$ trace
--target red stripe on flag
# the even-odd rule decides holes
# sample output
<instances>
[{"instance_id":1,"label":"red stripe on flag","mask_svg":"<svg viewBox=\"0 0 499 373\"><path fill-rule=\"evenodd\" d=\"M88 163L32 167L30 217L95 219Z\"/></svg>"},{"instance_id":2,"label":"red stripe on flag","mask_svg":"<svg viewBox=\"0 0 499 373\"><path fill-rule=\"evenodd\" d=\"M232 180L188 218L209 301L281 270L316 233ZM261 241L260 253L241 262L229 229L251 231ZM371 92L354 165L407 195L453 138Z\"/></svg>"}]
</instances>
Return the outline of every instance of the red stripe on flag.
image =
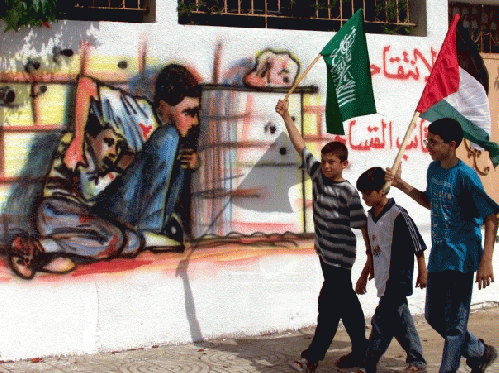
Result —
<instances>
[{"instance_id":1,"label":"red stripe on flag","mask_svg":"<svg viewBox=\"0 0 499 373\"><path fill-rule=\"evenodd\" d=\"M457 55L456 42L456 27L459 20L459 14L456 14L453 19L445 38L423 92L418 104L416 111L422 114L430 107L451 94L455 93L459 88L460 79L459 74L459 63Z\"/></svg>"}]
</instances>

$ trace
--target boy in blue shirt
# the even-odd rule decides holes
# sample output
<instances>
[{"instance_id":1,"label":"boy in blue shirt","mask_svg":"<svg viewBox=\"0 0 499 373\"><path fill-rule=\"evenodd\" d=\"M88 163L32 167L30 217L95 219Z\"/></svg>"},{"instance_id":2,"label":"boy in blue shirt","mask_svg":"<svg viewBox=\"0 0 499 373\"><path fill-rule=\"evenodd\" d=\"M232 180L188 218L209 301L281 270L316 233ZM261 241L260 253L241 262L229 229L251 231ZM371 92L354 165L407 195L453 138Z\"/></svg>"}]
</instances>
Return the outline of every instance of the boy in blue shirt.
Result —
<instances>
[{"instance_id":1,"label":"boy in blue shirt","mask_svg":"<svg viewBox=\"0 0 499 373\"><path fill-rule=\"evenodd\" d=\"M353 185L343 178L342 172L348 165L348 150L342 142L331 142L322 147L320 163L306 148L304 140L294 124L288 110L288 102L280 100L276 106L276 111L282 116L292 143L298 153L302 156L305 169L311 178L313 189L313 214L315 233L314 246L318 254L323 273L324 280L318 301L318 321L313 340L308 348L301 353L301 357L290 364L298 372L315 372L319 361L323 359L336 333L338 325L341 318L351 339L352 352L342 357L336 363L337 367L355 367L363 361L366 346L365 331L365 318L358 298L352 286L351 277L351 269L356 257L356 237L351 228L361 229L368 248L368 242L366 226L366 217L359 194Z\"/></svg>"},{"instance_id":2,"label":"boy in blue shirt","mask_svg":"<svg viewBox=\"0 0 499 373\"><path fill-rule=\"evenodd\" d=\"M456 151L463 138L463 130L456 120L444 117L430 124L426 141L429 153L433 160L427 171L427 191L418 190L401 179L400 168L395 175L389 168L386 173L386 180L425 207L431 210L432 249L430 254L428 266L428 282L425 315L428 322L445 340L439 373L457 372L462 355L473 373L482 373L497 358L497 350L476 337L467 330L473 284L474 272L477 272L475 281L480 289L488 286L494 281L492 258L497 230L497 217L499 206L486 193L476 172L457 157ZM481 228L484 224L484 246L482 250L482 241Z\"/></svg>"},{"instance_id":3,"label":"boy in blue shirt","mask_svg":"<svg viewBox=\"0 0 499 373\"><path fill-rule=\"evenodd\" d=\"M378 296L380 300L371 321L372 327L365 359L358 372L374 373L381 357L388 348L393 338L397 339L407 353L407 364L406 373L425 371L426 367L426 362L422 355L422 345L408 307L407 296L413 295L413 287L414 256L417 256L418 272L416 287L425 288L427 283L427 270L424 256L425 244L415 224L405 209L395 203L394 198L388 198L386 193L383 189L385 182L385 171L379 167L372 167L361 175L357 181L357 188L361 193L366 205L372 207L368 212L368 220L367 227L371 249L368 253L365 267L357 283L356 290L357 294L365 294L367 281L373 270Z\"/></svg>"}]
</instances>

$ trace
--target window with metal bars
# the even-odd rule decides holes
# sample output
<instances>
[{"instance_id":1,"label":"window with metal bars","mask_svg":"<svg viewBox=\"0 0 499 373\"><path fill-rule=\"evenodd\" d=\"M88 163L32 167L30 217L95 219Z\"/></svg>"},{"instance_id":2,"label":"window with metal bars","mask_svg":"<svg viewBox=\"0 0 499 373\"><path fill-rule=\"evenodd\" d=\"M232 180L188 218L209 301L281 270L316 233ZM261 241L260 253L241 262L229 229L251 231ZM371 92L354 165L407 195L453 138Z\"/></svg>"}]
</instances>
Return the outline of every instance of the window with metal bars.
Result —
<instances>
[{"instance_id":1,"label":"window with metal bars","mask_svg":"<svg viewBox=\"0 0 499 373\"><path fill-rule=\"evenodd\" d=\"M474 4L455 2L451 2L449 5L449 20L456 14L460 14L460 17L463 27L468 30L472 39L476 44L479 51L486 53L499 53L499 6L480 4Z\"/></svg>"},{"instance_id":2,"label":"window with metal bars","mask_svg":"<svg viewBox=\"0 0 499 373\"><path fill-rule=\"evenodd\" d=\"M124 22L155 22L155 0L72 0L66 12L66 19L100 21L102 20Z\"/></svg>"},{"instance_id":3,"label":"window with metal bars","mask_svg":"<svg viewBox=\"0 0 499 373\"><path fill-rule=\"evenodd\" d=\"M238 27L315 30L324 31L337 31L360 8L364 8L365 26L367 32L382 33L412 34L412 29L418 25L410 20L413 11L410 5L414 2L410 0L178 0L178 7L179 23L186 24Z\"/></svg>"}]
</instances>

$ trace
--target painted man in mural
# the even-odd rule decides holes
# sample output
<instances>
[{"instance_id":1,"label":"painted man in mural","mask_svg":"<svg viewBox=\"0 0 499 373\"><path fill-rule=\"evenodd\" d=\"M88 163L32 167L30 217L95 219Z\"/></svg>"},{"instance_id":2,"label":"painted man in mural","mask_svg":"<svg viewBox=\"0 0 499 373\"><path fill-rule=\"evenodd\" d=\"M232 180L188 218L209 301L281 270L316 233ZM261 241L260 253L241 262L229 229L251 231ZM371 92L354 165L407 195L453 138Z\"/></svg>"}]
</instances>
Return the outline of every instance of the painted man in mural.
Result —
<instances>
[{"instance_id":1,"label":"painted man in mural","mask_svg":"<svg viewBox=\"0 0 499 373\"><path fill-rule=\"evenodd\" d=\"M37 271L67 272L73 268L75 263L88 262L121 256L133 256L145 249L175 251L183 250L183 233L181 223L174 212L188 171L199 167L199 159L196 149L199 131L200 86L194 76L183 66L173 64L165 67L157 77L154 102L131 96L121 90L103 85L88 77L80 77L77 83L74 131L63 135L44 188L42 201L38 209L37 222L39 237L18 236L12 241L9 263L14 272L24 278L32 278Z\"/></svg>"}]
</instances>

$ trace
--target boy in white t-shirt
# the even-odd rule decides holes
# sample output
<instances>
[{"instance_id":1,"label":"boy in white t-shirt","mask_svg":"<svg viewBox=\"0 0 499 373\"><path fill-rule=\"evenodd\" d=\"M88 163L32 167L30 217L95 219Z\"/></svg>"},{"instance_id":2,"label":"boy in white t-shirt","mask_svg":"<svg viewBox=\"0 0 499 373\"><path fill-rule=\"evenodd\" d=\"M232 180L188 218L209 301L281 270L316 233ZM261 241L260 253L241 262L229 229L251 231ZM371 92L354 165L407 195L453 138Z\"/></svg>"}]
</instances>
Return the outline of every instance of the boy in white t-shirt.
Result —
<instances>
[{"instance_id":1,"label":"boy in white t-shirt","mask_svg":"<svg viewBox=\"0 0 499 373\"><path fill-rule=\"evenodd\" d=\"M373 167L362 174L357 181L357 187L366 205L370 206L367 228L371 248L368 252L366 264L356 285L356 292L363 295L366 291L366 284L369 277L374 272L375 283L380 300L372 320L372 329L364 362L356 372L363 372L372 373L376 371L376 366L382 356L388 348L393 338L397 339L407 353L407 360L408 366L404 372L418 372L426 370L426 362L422 355L421 343L408 307L407 298L413 291L414 255L418 259L418 275L415 287L426 288L427 276L427 270L423 252L426 246L415 224L405 209L395 203L393 198L388 198L383 189L385 182L385 171L379 167Z\"/></svg>"}]
</instances>

